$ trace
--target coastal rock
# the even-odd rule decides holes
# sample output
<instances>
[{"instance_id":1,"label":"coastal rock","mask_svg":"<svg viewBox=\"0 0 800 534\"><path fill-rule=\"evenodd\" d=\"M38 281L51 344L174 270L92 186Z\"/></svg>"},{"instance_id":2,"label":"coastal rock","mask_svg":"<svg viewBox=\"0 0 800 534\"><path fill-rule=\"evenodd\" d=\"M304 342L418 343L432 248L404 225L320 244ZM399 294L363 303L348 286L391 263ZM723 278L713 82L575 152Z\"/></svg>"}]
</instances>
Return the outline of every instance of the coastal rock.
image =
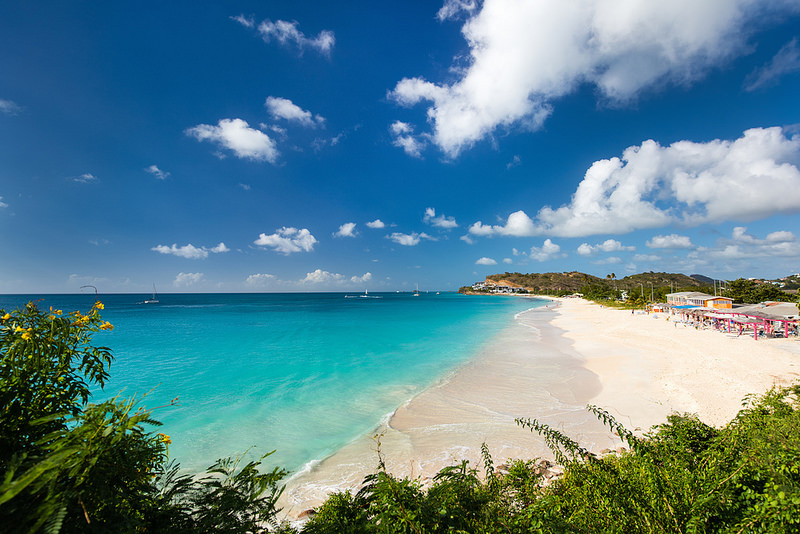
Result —
<instances>
[{"instance_id":1,"label":"coastal rock","mask_svg":"<svg viewBox=\"0 0 800 534\"><path fill-rule=\"evenodd\" d=\"M310 519L316 514L316 510L312 509L308 509L298 514L297 519L300 520Z\"/></svg>"}]
</instances>

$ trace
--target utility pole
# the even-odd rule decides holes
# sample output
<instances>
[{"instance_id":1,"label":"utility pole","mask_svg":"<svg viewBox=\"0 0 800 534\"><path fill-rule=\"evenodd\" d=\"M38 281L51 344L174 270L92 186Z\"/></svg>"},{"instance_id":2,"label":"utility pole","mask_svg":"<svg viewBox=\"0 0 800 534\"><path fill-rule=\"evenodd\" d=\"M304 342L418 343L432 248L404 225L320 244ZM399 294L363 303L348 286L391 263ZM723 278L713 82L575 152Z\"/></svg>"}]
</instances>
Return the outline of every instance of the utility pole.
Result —
<instances>
[{"instance_id":1,"label":"utility pole","mask_svg":"<svg viewBox=\"0 0 800 534\"><path fill-rule=\"evenodd\" d=\"M652 282L648 282L648 283L651 287L651 302L654 302L653 288L653 284Z\"/></svg>"},{"instance_id":2,"label":"utility pole","mask_svg":"<svg viewBox=\"0 0 800 534\"><path fill-rule=\"evenodd\" d=\"M643 283L640 283L641 289L641 296L643 299Z\"/></svg>"}]
</instances>

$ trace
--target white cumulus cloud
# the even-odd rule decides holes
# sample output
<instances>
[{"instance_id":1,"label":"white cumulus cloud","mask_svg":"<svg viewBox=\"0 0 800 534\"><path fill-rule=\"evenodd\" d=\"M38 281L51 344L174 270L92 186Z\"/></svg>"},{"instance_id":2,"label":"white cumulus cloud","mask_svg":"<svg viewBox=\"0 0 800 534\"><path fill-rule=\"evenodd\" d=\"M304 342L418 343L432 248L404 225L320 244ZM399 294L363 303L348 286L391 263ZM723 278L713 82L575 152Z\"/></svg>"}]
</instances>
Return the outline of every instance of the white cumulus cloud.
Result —
<instances>
[{"instance_id":1,"label":"white cumulus cloud","mask_svg":"<svg viewBox=\"0 0 800 534\"><path fill-rule=\"evenodd\" d=\"M204 280L204 273L188 273L180 272L176 277L172 284L176 287L188 287L196 284Z\"/></svg>"},{"instance_id":2,"label":"white cumulus cloud","mask_svg":"<svg viewBox=\"0 0 800 534\"><path fill-rule=\"evenodd\" d=\"M155 164L150 166L146 168L145 167L145 171L153 175L158 179L163 180L170 176L170 173L159 169Z\"/></svg>"},{"instance_id":3,"label":"white cumulus cloud","mask_svg":"<svg viewBox=\"0 0 800 534\"><path fill-rule=\"evenodd\" d=\"M264 20L258 26L257 30L266 43L274 40L284 46L292 45L296 46L301 53L308 48L316 50L325 55L329 55L335 43L335 36L333 32L328 30L323 30L315 37L308 37L298 29L298 23L295 21L276 20L278 21Z\"/></svg>"},{"instance_id":4,"label":"white cumulus cloud","mask_svg":"<svg viewBox=\"0 0 800 534\"><path fill-rule=\"evenodd\" d=\"M297 122L306 127L315 127L324 124L325 119L319 115L313 115L310 111L304 110L288 99L284 98L269 96L265 102L265 106L273 118Z\"/></svg>"},{"instance_id":5,"label":"white cumulus cloud","mask_svg":"<svg viewBox=\"0 0 800 534\"><path fill-rule=\"evenodd\" d=\"M694 247L689 236L684 236L676 234L671 234L669 235L657 235L646 242L646 246L650 248L663 249L686 249Z\"/></svg>"},{"instance_id":6,"label":"white cumulus cloud","mask_svg":"<svg viewBox=\"0 0 800 534\"><path fill-rule=\"evenodd\" d=\"M609 239L601 243L591 245L584 243L578 246L577 251L578 254L584 256L589 256L599 252L603 252L630 251L635 250L635 246L626 246L614 239Z\"/></svg>"},{"instance_id":7,"label":"white cumulus cloud","mask_svg":"<svg viewBox=\"0 0 800 534\"><path fill-rule=\"evenodd\" d=\"M747 51L747 38L753 28L778 19L770 16L798 10L797 1L759 2L751 0L721 0L656 2L649 0L612 1L602 0L549 1L545 0L484 0L479 10L470 2L448 0L438 14L442 20L460 13L473 13L463 26L462 33L470 50L468 60L458 59L452 70L460 75L453 83L436 83L417 77L403 78L388 95L399 103L407 106L428 102L426 118L432 126L432 140L450 158L491 134L498 128L539 128L550 114L556 101L587 84L595 87L603 100L619 105L635 99L642 91L670 84L687 85L707 74L710 70Z\"/></svg>"},{"instance_id":8,"label":"white cumulus cloud","mask_svg":"<svg viewBox=\"0 0 800 534\"><path fill-rule=\"evenodd\" d=\"M92 183L99 181L97 177L90 173L85 173L71 179L73 182L85 184Z\"/></svg>"},{"instance_id":9,"label":"white cumulus cloud","mask_svg":"<svg viewBox=\"0 0 800 534\"><path fill-rule=\"evenodd\" d=\"M8 207L8 204L4 202L3 203L3 198L4 197L0 196L0 208L4 208Z\"/></svg>"},{"instance_id":10,"label":"white cumulus cloud","mask_svg":"<svg viewBox=\"0 0 800 534\"><path fill-rule=\"evenodd\" d=\"M763 239L748 233L746 227L734 227L730 238L720 238L713 247L700 247L689 253L688 259L697 260L701 263L712 261L727 261L751 259L790 258L800 258L800 243L792 232L783 230L770 233Z\"/></svg>"},{"instance_id":11,"label":"white cumulus cloud","mask_svg":"<svg viewBox=\"0 0 800 534\"><path fill-rule=\"evenodd\" d=\"M286 255L297 252L303 251L308 252L312 251L314 246L317 242L316 238L312 235L308 229L299 229L292 227L282 227L272 234L268 235L264 233L260 234L258 239L254 241L255 245L267 247Z\"/></svg>"},{"instance_id":12,"label":"white cumulus cloud","mask_svg":"<svg viewBox=\"0 0 800 534\"><path fill-rule=\"evenodd\" d=\"M537 234L537 229L532 219L523 211L520 210L509 215L505 225L484 225L480 220L469 227L469 233L480 236L502 235L509 236L532 236Z\"/></svg>"},{"instance_id":13,"label":"white cumulus cloud","mask_svg":"<svg viewBox=\"0 0 800 534\"><path fill-rule=\"evenodd\" d=\"M210 248L203 246L199 247L189 244L179 247L175 243L170 246L162 245L158 245L150 249L163 254L173 255L189 259L203 259L208 257L209 253L222 253L230 251L222 241L217 245Z\"/></svg>"},{"instance_id":14,"label":"white cumulus cloud","mask_svg":"<svg viewBox=\"0 0 800 534\"><path fill-rule=\"evenodd\" d=\"M258 273L249 275L245 281L245 284L252 287L263 287L267 285L271 282L275 280L275 276L271 274L265 273Z\"/></svg>"},{"instance_id":15,"label":"white cumulus cloud","mask_svg":"<svg viewBox=\"0 0 800 534\"><path fill-rule=\"evenodd\" d=\"M618 257L612 256L605 258L592 262L593 263L597 265L609 265L622 263L622 259Z\"/></svg>"},{"instance_id":16,"label":"white cumulus cloud","mask_svg":"<svg viewBox=\"0 0 800 534\"><path fill-rule=\"evenodd\" d=\"M421 233L414 232L410 234L406 234L398 232L395 232L386 237L397 243L406 246L416 246L423 239L436 241L436 239L423 232Z\"/></svg>"},{"instance_id":17,"label":"white cumulus cloud","mask_svg":"<svg viewBox=\"0 0 800 534\"><path fill-rule=\"evenodd\" d=\"M538 261L542 262L565 256L565 254L561 253L561 249L559 245L554 243L549 239L546 239L541 247L531 247L529 257Z\"/></svg>"},{"instance_id":18,"label":"white cumulus cloud","mask_svg":"<svg viewBox=\"0 0 800 534\"><path fill-rule=\"evenodd\" d=\"M274 163L277 159L279 154L275 142L263 132L249 127L246 121L238 118L234 119L221 119L217 126L202 124L184 130L186 134L200 141L210 141L216 143L224 148L232 151L238 158Z\"/></svg>"},{"instance_id":19,"label":"white cumulus cloud","mask_svg":"<svg viewBox=\"0 0 800 534\"><path fill-rule=\"evenodd\" d=\"M790 242L796 239L795 235L789 231L777 231L771 233L766 236L766 241L771 243L775 243Z\"/></svg>"},{"instance_id":20,"label":"white cumulus cloud","mask_svg":"<svg viewBox=\"0 0 800 534\"><path fill-rule=\"evenodd\" d=\"M497 261L491 258L487 257L482 257L477 260L476 260L475 264L480 265L497 265Z\"/></svg>"},{"instance_id":21,"label":"white cumulus cloud","mask_svg":"<svg viewBox=\"0 0 800 534\"><path fill-rule=\"evenodd\" d=\"M478 4L477 0L445 0L444 4L437 13L437 18L442 21L455 18L462 13L471 14L478 8Z\"/></svg>"},{"instance_id":22,"label":"white cumulus cloud","mask_svg":"<svg viewBox=\"0 0 800 534\"><path fill-rule=\"evenodd\" d=\"M244 14L240 14L236 16L231 16L230 19L235 21L245 27L249 28L253 28L255 25L255 19L251 16L245 16Z\"/></svg>"},{"instance_id":23,"label":"white cumulus cloud","mask_svg":"<svg viewBox=\"0 0 800 534\"><path fill-rule=\"evenodd\" d=\"M332 273L321 269L317 269L314 271L306 274L306 277L300 283L311 283L315 284L329 282L335 282L343 280L344 276L342 274Z\"/></svg>"},{"instance_id":24,"label":"white cumulus cloud","mask_svg":"<svg viewBox=\"0 0 800 534\"><path fill-rule=\"evenodd\" d=\"M427 144L425 135L415 135L413 128L410 124L400 121L396 121L390 126L389 130L393 139L393 145L403 149L407 155L419 158L421 157L421 152Z\"/></svg>"},{"instance_id":25,"label":"white cumulus cloud","mask_svg":"<svg viewBox=\"0 0 800 534\"><path fill-rule=\"evenodd\" d=\"M373 229L380 229L385 227L385 223L379 219L376 219L376 220L369 222L366 223L366 226Z\"/></svg>"},{"instance_id":26,"label":"white cumulus cloud","mask_svg":"<svg viewBox=\"0 0 800 534\"><path fill-rule=\"evenodd\" d=\"M334 237L356 237L357 233L355 230L357 223L349 222L341 225L338 230L334 233Z\"/></svg>"},{"instance_id":27,"label":"white cumulus cloud","mask_svg":"<svg viewBox=\"0 0 800 534\"><path fill-rule=\"evenodd\" d=\"M350 281L353 283L361 284L369 281L372 280L372 275L370 272L366 272L361 276L355 276L355 275L350 278Z\"/></svg>"},{"instance_id":28,"label":"white cumulus cloud","mask_svg":"<svg viewBox=\"0 0 800 534\"><path fill-rule=\"evenodd\" d=\"M10 100L4 99L0 99L0 112L9 115L15 115L19 113L22 109L19 105L14 102Z\"/></svg>"},{"instance_id":29,"label":"white cumulus cloud","mask_svg":"<svg viewBox=\"0 0 800 534\"><path fill-rule=\"evenodd\" d=\"M426 208L423 220L426 224L436 227L447 229L458 227L458 225L454 217L448 217L443 214L436 216L435 208Z\"/></svg>"},{"instance_id":30,"label":"white cumulus cloud","mask_svg":"<svg viewBox=\"0 0 800 534\"><path fill-rule=\"evenodd\" d=\"M577 237L599 234L618 234L677 223L689 226L727 221L747 221L782 213L800 212L800 171L796 165L800 160L800 136L787 137L780 127L748 129L740 138L733 140L715 140L703 143L679 141L665 147L652 140L627 148L621 157L596 161L587 171L572 197L571 202L558 208L542 207L533 220L522 210L512 213L504 225L485 225L479 220L468 229L471 234L480 236L503 235L523 236L546 235Z\"/></svg>"}]
</instances>

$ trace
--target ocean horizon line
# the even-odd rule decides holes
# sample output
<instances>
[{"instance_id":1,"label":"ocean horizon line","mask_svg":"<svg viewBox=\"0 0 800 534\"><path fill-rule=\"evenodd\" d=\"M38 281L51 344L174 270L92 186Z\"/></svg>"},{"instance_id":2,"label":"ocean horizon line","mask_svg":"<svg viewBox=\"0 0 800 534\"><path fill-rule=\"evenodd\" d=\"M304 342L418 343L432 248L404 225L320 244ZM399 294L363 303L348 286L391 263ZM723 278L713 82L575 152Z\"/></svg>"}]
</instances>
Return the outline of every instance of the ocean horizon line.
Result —
<instances>
[{"instance_id":1,"label":"ocean horizon line","mask_svg":"<svg viewBox=\"0 0 800 534\"><path fill-rule=\"evenodd\" d=\"M246 295L297 294L340 294L361 293L360 289L355 289L347 291L232 291L203 291L199 292L185 291L159 291L159 295ZM20 292L16 293L0 293L0 296L73 296L90 295L93 293L87 292L48 292L44 293L32 292ZM144 290L140 291L124 292L102 292L98 291L97 295L146 295L151 293L151 291ZM396 290L369 290L375 293L413 293L415 289L398 289ZM422 294L434 292L458 293L457 289L432 289L428 290L418 290Z\"/></svg>"}]
</instances>

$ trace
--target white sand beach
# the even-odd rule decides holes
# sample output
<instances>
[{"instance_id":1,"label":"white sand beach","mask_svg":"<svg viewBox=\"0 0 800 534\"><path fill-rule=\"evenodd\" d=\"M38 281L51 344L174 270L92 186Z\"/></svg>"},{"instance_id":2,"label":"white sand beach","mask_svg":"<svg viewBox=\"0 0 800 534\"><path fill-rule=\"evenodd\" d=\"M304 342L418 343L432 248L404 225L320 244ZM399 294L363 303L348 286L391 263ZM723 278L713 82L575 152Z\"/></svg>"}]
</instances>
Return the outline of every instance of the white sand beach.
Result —
<instances>
[{"instance_id":1,"label":"white sand beach","mask_svg":"<svg viewBox=\"0 0 800 534\"><path fill-rule=\"evenodd\" d=\"M755 340L673 323L663 315L631 314L630 310L609 309L578 299L555 299L550 306L522 313L468 364L443 381L419 394L397 410L375 433L380 434L381 452L390 473L429 480L442 467L467 459L476 467L481 466L480 447L485 441L497 465L511 458L552 457L541 438L514 423L515 417L535 418L567 433L592 451L616 447L620 444L584 407L591 403L607 410L630 429L642 432L663 421L671 412L696 413L708 424L723 425L737 413L745 394L766 392L771 386L792 383L800 379L800 342L796 338ZM290 518L321 503L329 492L339 489L357 489L365 475L375 471L378 461L376 440L370 435L359 439L290 481L280 503Z\"/></svg>"}]
</instances>

